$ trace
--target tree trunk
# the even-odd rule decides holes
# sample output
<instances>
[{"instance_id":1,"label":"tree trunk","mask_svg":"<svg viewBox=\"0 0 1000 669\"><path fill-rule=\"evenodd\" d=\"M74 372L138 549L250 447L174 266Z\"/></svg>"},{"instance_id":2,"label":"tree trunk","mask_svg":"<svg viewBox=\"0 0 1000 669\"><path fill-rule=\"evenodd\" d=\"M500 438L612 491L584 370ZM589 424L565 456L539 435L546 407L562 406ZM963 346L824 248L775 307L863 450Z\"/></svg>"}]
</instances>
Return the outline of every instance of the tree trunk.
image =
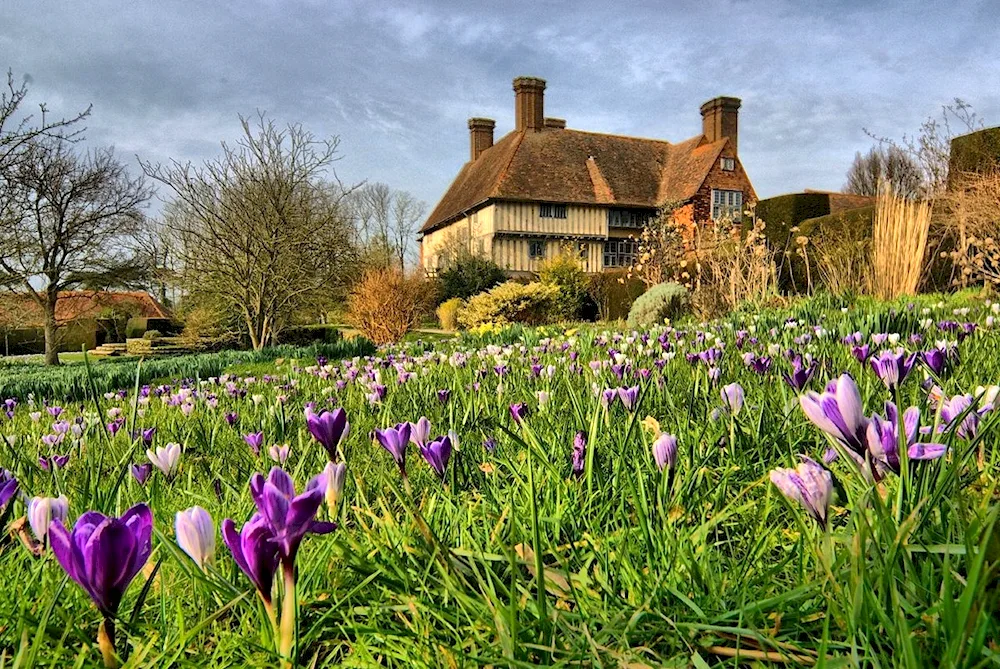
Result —
<instances>
[{"instance_id":1,"label":"tree trunk","mask_svg":"<svg viewBox=\"0 0 1000 669\"><path fill-rule=\"evenodd\" d=\"M60 364L58 353L58 334L56 318L55 314L57 294L46 294L45 304L43 305L44 313L45 366L56 366Z\"/></svg>"}]
</instances>

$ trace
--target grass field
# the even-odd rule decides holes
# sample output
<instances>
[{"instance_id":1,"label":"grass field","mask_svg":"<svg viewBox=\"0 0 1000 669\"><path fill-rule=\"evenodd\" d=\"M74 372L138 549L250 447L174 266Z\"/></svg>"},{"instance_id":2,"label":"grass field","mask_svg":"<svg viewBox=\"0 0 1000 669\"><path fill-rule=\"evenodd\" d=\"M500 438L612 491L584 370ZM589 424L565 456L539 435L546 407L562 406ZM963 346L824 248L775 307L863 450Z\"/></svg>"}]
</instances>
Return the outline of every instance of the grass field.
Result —
<instances>
[{"instance_id":1,"label":"grass field","mask_svg":"<svg viewBox=\"0 0 1000 669\"><path fill-rule=\"evenodd\" d=\"M9 577L0 594L0 666L94 666L121 661L130 666L488 667L559 666L647 667L764 666L997 666L998 652L997 415L991 408L1000 371L992 304L965 298L881 304L811 301L791 310L738 314L724 321L632 332L594 327L509 330L328 359L226 360L239 374L158 374L183 381L125 383L67 403L57 394L10 392L0 462L19 486L0 520L15 531L0 547L0 567ZM129 554L136 574L116 611L101 610L64 568L61 530L49 529L50 548L17 522L30 498L66 495L68 529L88 510L117 517L139 503L151 509L152 539ZM274 587L254 587L218 532L226 518L241 530L258 508L267 540L256 544L259 574L274 572ZM172 476L154 467L142 484L130 467L149 462L146 451L180 444ZM283 444L298 500L291 503L280 477L248 485L253 475L277 468ZM181 521L184 549L177 544L176 514L197 505L209 513L210 532ZM124 558L113 550L89 578L105 589ZM98 644L98 629L115 613L114 650ZM330 412L343 408L351 429L341 440ZM328 451L307 428L306 408L327 440ZM898 421L887 418L886 401L900 407ZM401 467L393 458L410 436ZM838 379L837 391L818 397L830 381Z\"/></svg>"}]
</instances>

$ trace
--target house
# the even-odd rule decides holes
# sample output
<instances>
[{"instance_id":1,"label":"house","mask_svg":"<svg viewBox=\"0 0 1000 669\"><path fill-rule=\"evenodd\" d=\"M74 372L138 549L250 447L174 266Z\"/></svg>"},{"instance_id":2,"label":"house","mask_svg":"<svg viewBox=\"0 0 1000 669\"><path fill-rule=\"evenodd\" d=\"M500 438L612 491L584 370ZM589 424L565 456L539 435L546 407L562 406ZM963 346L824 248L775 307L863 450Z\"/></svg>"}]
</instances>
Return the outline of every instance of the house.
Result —
<instances>
[{"instance_id":1,"label":"house","mask_svg":"<svg viewBox=\"0 0 1000 669\"><path fill-rule=\"evenodd\" d=\"M647 221L665 204L675 205L674 216L689 229L715 219L739 220L746 206L757 198L738 156L738 111L742 101L731 97L717 97L701 105L702 131L681 143L569 129L564 119L545 117L544 106L545 80L520 76L513 81L515 129L494 143L495 120L486 118L469 118L470 156L420 230L421 263L427 273L433 275L461 251L491 258L514 275L535 272L543 260L569 245L579 252L585 272L596 272L631 265L637 250L636 236Z\"/></svg>"},{"instance_id":2,"label":"house","mask_svg":"<svg viewBox=\"0 0 1000 669\"><path fill-rule=\"evenodd\" d=\"M169 311L148 293L139 291L103 291L79 290L59 292L56 304L56 321L59 327L60 351L78 351L84 346L89 350L107 342L124 341L126 323L133 319L141 319L144 325L152 322L167 323L171 318ZM7 355L44 352L44 313L41 306L26 292L0 293L0 354Z\"/></svg>"}]
</instances>

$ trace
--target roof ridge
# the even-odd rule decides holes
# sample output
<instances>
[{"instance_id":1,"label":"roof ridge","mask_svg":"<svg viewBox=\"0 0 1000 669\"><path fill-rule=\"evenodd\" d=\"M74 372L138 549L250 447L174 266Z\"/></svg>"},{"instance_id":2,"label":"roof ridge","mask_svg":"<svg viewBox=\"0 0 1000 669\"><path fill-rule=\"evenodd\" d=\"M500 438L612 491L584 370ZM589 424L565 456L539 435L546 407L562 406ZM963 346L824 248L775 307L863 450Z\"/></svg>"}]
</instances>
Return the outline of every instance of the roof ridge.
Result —
<instances>
[{"instance_id":1,"label":"roof ridge","mask_svg":"<svg viewBox=\"0 0 1000 669\"><path fill-rule=\"evenodd\" d=\"M593 185L595 198L598 203L607 204L611 204L615 202L615 196L614 192L603 175L593 155L590 155L586 162L589 175Z\"/></svg>"},{"instance_id":2,"label":"roof ridge","mask_svg":"<svg viewBox=\"0 0 1000 669\"><path fill-rule=\"evenodd\" d=\"M555 132L576 133L609 137L646 142L654 142L668 145L669 146L676 146L676 144L668 140L656 138L621 134L622 133L608 133L570 128L557 130Z\"/></svg>"}]
</instances>

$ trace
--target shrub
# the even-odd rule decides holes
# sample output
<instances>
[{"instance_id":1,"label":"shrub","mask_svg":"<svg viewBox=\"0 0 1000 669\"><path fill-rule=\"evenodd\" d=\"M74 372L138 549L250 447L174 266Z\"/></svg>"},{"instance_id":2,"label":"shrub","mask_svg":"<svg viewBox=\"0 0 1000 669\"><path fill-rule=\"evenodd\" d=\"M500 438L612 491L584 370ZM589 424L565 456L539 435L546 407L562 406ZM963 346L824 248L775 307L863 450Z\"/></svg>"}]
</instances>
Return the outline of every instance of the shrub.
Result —
<instances>
[{"instance_id":1,"label":"shrub","mask_svg":"<svg viewBox=\"0 0 1000 669\"><path fill-rule=\"evenodd\" d=\"M635 300L629 312L627 322L630 327L646 327L662 323L666 318L675 319L683 314L688 304L687 290L679 284L671 282L666 282L654 286Z\"/></svg>"},{"instance_id":2,"label":"shrub","mask_svg":"<svg viewBox=\"0 0 1000 669\"><path fill-rule=\"evenodd\" d=\"M645 285L639 277L628 277L628 270L611 270L588 276L588 290L590 298L596 306L598 318L602 320L625 319L633 303L645 291Z\"/></svg>"},{"instance_id":3,"label":"shrub","mask_svg":"<svg viewBox=\"0 0 1000 669\"><path fill-rule=\"evenodd\" d=\"M348 321L360 330L362 334L376 344L381 345L397 342L419 323L426 311L429 303L429 292L424 280L417 276L407 276L395 269L372 269L365 272L350 294L348 301Z\"/></svg>"},{"instance_id":4,"label":"shrub","mask_svg":"<svg viewBox=\"0 0 1000 669\"><path fill-rule=\"evenodd\" d=\"M148 330L142 334L142 339L149 340L153 340L158 339L162 336L159 330Z\"/></svg>"},{"instance_id":5,"label":"shrub","mask_svg":"<svg viewBox=\"0 0 1000 669\"><path fill-rule=\"evenodd\" d=\"M311 324L287 327L280 332L280 343L301 346L306 346L313 343L335 343L344 338L341 331L336 325L328 324Z\"/></svg>"},{"instance_id":6,"label":"shrub","mask_svg":"<svg viewBox=\"0 0 1000 669\"><path fill-rule=\"evenodd\" d=\"M465 254L438 275L440 290L439 298L444 301L454 298L465 299L491 289L507 280L507 276L504 270L491 259Z\"/></svg>"},{"instance_id":7,"label":"shrub","mask_svg":"<svg viewBox=\"0 0 1000 669\"><path fill-rule=\"evenodd\" d=\"M458 313L464 305L464 300L456 297L446 300L438 306L436 312L440 325L442 329L452 331L457 329L458 323Z\"/></svg>"},{"instance_id":8,"label":"shrub","mask_svg":"<svg viewBox=\"0 0 1000 669\"><path fill-rule=\"evenodd\" d=\"M509 280L487 292L476 295L469 299L464 308L459 312L458 319L463 326L470 328L485 324L502 325L513 323L536 325L550 322L553 318L559 296L559 289L554 285L537 282L522 284Z\"/></svg>"},{"instance_id":9,"label":"shrub","mask_svg":"<svg viewBox=\"0 0 1000 669\"><path fill-rule=\"evenodd\" d=\"M584 271L578 258L570 253L564 251L544 261L539 270L539 278L543 283L555 286L559 292L558 302L554 314L557 318L565 320L577 320L582 317L585 306L589 300L587 275Z\"/></svg>"}]
</instances>

